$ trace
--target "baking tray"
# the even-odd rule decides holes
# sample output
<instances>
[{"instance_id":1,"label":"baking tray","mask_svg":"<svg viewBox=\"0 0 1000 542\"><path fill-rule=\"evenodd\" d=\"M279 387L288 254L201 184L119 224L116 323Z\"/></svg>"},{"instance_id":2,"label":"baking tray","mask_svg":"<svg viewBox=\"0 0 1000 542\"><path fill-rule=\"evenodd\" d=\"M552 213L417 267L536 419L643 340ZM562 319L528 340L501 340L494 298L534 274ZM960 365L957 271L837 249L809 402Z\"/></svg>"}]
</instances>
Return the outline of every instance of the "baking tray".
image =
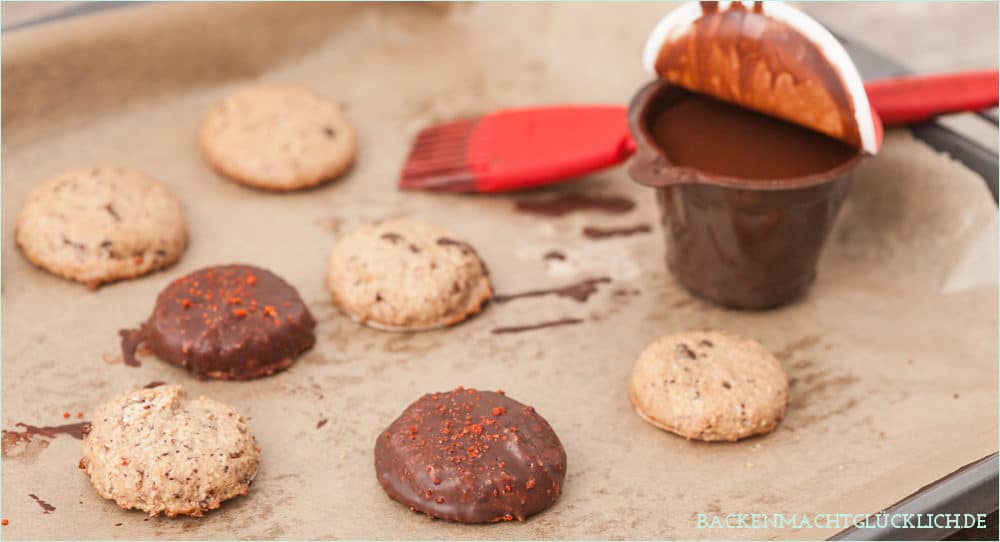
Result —
<instances>
[{"instance_id":1,"label":"baking tray","mask_svg":"<svg viewBox=\"0 0 1000 542\"><path fill-rule=\"evenodd\" d=\"M923 488L883 511L889 513L903 514L968 513L996 514L998 508L998 454L994 453L959 469L953 473ZM931 121L910 128L914 135L936 149L947 153L980 175L988 187L994 201L998 202L998 178L1000 167L997 154L953 130ZM875 79L912 74L909 69L853 40L838 35L865 79ZM857 528L851 527L831 538L842 540L939 540L955 533L959 529L897 529ZM982 121L997 128L996 109L981 114ZM997 539L997 525L995 516L989 529L993 534L980 539Z\"/></svg>"},{"instance_id":2,"label":"baking tray","mask_svg":"<svg viewBox=\"0 0 1000 542\"><path fill-rule=\"evenodd\" d=\"M626 528L622 530L615 530L614 513L609 516L602 516L589 507L586 499L579 499L579 493L572 496L569 492L555 509L530 521L522 527L514 526L497 526L488 530L480 530L472 531L460 530L453 526L439 524L428 528L425 522L412 525L419 530L407 531L398 531L396 536L422 537L426 536L437 537L457 537L462 538L475 537L502 538L513 537L517 538L581 536L586 535L606 538L611 537L628 536L632 533L644 534L648 537L678 537L705 536L695 532L687 532L680 534L671 529L670 525L664 524L658 529L649 530L648 525L619 509L617 513L619 518L623 516L633 522L638 522L639 528L631 530ZM274 482L274 476L264 476L255 487L256 502L252 504L246 503L252 499L247 499L232 503L221 511L212 515L214 524L222 523L232 529L234 524L245 518L247 513L263 513L267 520L262 527L268 527L264 529L243 528L243 530L224 530L223 537L230 538L234 536L245 537L277 537L290 536L292 527L283 532L284 524L281 517L281 512L275 509L281 505L283 501L295 501L292 497L285 495L280 498L267 498L270 492L288 488L277 487L283 485ZM142 530L146 527L136 521L136 514L125 514L118 512L111 506L105 506L106 502L101 504L93 502L97 499L85 484L80 484L80 480L74 478L69 493L79 492L79 505L88 508L93 515L102 517L102 519L115 518L122 518L126 524L137 523L137 525L131 525L131 531L124 531L132 534L114 535L115 530L97 529L93 531L87 530L82 532L95 532L104 537L120 536L135 537L164 536L174 538L202 538L220 536L206 529L206 523L194 523L190 521L172 522L166 522L162 520L152 520L153 528ZM996 190L996 156L989 153L972 143L955 136L947 130L934 125L926 127L920 127L915 130L916 135L936 147L949 152L952 156L961 161L985 178L995 198ZM556 7L519 7L510 9L529 11L538 10L542 16L552 17L551 11L555 9L561 9L560 16L567 14L571 21L575 16L582 25L593 25L599 28L608 28L620 36L623 28L632 28L635 21L648 22L655 12L662 12L664 7L646 6L616 6L622 13L613 17L606 16L607 12L596 14L588 8L577 6ZM431 107L432 111L402 128L411 130L420 123L441 119L436 117L452 115L459 111L462 107L483 110L504 105L525 105L529 103L536 103L540 100L552 101L559 98L560 89L545 88L542 84L541 88L537 95L523 91L526 89L517 89L506 97L503 92L491 94L487 91L480 92L481 104L459 104L458 108L446 109L442 111L436 111ZM101 389L103 394L127 385L127 381L134 381L140 383L146 372L166 373L174 380L200 388L214 395L223 394L225 399L243 408L252 393L238 393L230 394L224 393L225 389L213 384L198 384L189 382L181 375L170 372L152 362L148 362L144 367L142 376L125 373L114 376L118 380L110 385L105 383ZM987 487L991 485L988 481L996 479L996 463L995 456L973 465L961 473L947 477L945 481L952 480L951 488L958 488L957 493L961 495L971 495L976 484L970 481L970 477L981 482L984 480ZM307 395L311 393L316 401L321 402L322 391L316 391L316 382L312 381L309 370L304 367L314 360L307 360L303 367L299 372L300 377L306 377L307 383L297 382L290 377L291 373L279 377L266 385L281 388L290 393ZM439 335L428 335L433 338L426 342L417 337L405 339L390 338L382 344L382 348L387 351L403 352L418 356L422 353L433 352L435 339ZM920 490L900 504L917 502L921 509L929 511L942 509L943 496L947 493L940 488L940 484L934 484ZM94 32L98 29L116 29L116 35L120 34L120 27L126 21L142 26L136 18L128 19L119 19L107 18L102 15L95 19L105 21L95 23L93 27L86 25L79 25L68 27L70 35L77 36L81 33ZM62 440L54 440L47 453L49 457L43 458L40 462L50 461L57 456L64 461L69 460L77 453L72 442L68 443ZM872 64L861 58L863 49L854 44L848 44L849 48L856 58L863 72L869 75L873 75L873 70L898 70L899 68L884 62ZM641 501L648 501L652 498L648 495L636 502L636 495L627 495L623 494L599 497L603 502L614 501L638 508L642 508L643 512L648 513L652 510L657 510L658 506L643 505ZM27 512L37 507L35 503L24 504L25 497L21 495L16 497L4 497L4 503L5 511L22 512L15 521L30 517ZM414 520L405 514L400 515L393 505L376 500L375 507L381 514L381 518L389 518L393 521L400 522L404 525L409 525ZM88 521L82 521L77 525L61 525L59 529L46 529L41 532L48 533L48 537L78 537L81 528L86 529ZM523 391L520 398L528 402L540 403L544 401L549 413L558 408L554 402L541 400L538 397L539 388L534 387L535 394L529 393L533 386L527 386L522 383L518 382ZM112 310L112 315L117 321L112 325L103 327L111 327L134 323L123 315L140 314L149 309L144 306L136 310ZM338 324L335 334L342 340L348 335L359 336L365 339L371 339L375 336L364 330L356 330L352 327ZM608 183L606 177L584 181L578 184L577 189L602 191L608 189ZM412 399L409 395L395 398L391 401L393 405L387 405L382 416L386 422L392 418L392 411L396 411ZM479 354L502 359L510 356L515 351L507 351L502 347L493 347L481 345ZM586 473L580 474L577 470L577 476L571 476L569 488L575 487L579 488L586 487L600 491L608 492L606 488L588 486L585 482L588 477ZM527 344L523 344L518 348L522 353L526 350L540 362L551 361L551 357L546 355L541 349L533 349ZM778 440L772 438L761 440L756 443L746 443L746 446L731 447L730 450L741 450L745 451L749 448L767 446ZM197 267L197 264L193 268L190 260L204 259L205 255L203 254L188 254L181 266L185 272ZM487 216L498 216L497 206L503 203L502 198L496 198L501 200L500 204L494 200L489 200L483 204L486 208ZM167 279L164 275L173 276L180 273L182 269L176 268L164 274L158 275L146 280L160 285ZM21 257L17 254L9 251L6 245L4 249L5 275L8 279L8 292L10 287L8 259ZM470 205L459 200L444 200L456 203L456 210L459 216L463 216L467 218L480 215L479 211L471 214L467 212L463 214L461 207ZM664 437L660 435L653 437L656 441L646 440L652 438L645 434L640 436L644 442L667 442L667 448L672 449L677 444L672 441L664 441ZM79 292L68 286L57 284L53 288L60 294L79 295ZM480 372L475 370L466 363L465 367L470 369L468 378L483 381L491 381ZM332 536L339 533L334 529L326 531L313 528L309 537L314 538L318 536ZM715 538L738 537L746 537L747 533L736 533L732 532L721 534L717 532L709 534ZM483 8L460 8L454 18L461 20L464 16L462 11L491 10L497 10L493 7ZM296 272L293 282L298 285L304 281L308 283L311 274ZM601 315L596 308L590 307L595 312L591 317L610 319L614 324L615 316L614 311ZM390 536L393 531L380 530L377 525L373 525L373 529L366 533L375 533L374 536ZM582 92L583 98L588 99L600 98L607 99L608 94ZM990 507L988 498L975 498L970 502L974 502L985 510ZM223 85L228 79L219 80L209 77L198 80L200 84L212 83ZM623 339L623 343L627 344L626 348L631 351L641 347L641 344L633 340ZM408 17L392 15L391 9L385 9L390 21L394 19L397 25L401 20L406 21ZM245 84L259 75L250 69L243 76L242 84ZM382 24L377 17L361 18L362 24L375 25ZM340 460L349 462L353 459L354 449L347 452L341 451ZM152 298L148 293L131 297L140 305L144 305L140 299L147 299L152 303ZM397 366L397 376L401 375L405 378L415 379L410 370L400 370ZM805 536L814 537L817 533L789 533L783 536L799 538ZM326 227L338 229L336 218L322 221ZM51 279L30 276L30 280L40 280L40 283L49 286L53 285ZM660 289L660 293L676 297L678 293L674 288ZM177 16L177 11L183 8L173 8L173 18L179 21L184 20L190 21L190 17ZM577 338L578 340L586 338L578 334L561 335L560 340ZM445 13L452 8L445 6L428 8L431 12L435 11ZM502 12L495 13L500 24L510 24ZM585 530L579 530L580 523L576 524L577 529L573 530L570 524L564 522L581 520ZM274 26L289 25L287 18L277 17ZM634 420L623 418L622 422L628 426L630 431L637 430L633 425ZM501 75L496 82L516 87L517 81L505 81ZM686 297L682 295L674 300L680 305L690 304ZM465 329L467 334L472 326L478 326L482 329L483 321L471 322ZM377 368L379 375L386 365L398 364L398 360L390 360L389 362L383 361L381 369ZM413 390L410 395L418 394L423 391L427 391L422 386L411 386ZM781 347L781 343L775 344L775 336L765 334L765 339L769 339L773 346ZM925 533L915 531L903 533L907 538L911 538L915 535L921 536ZM392 10L411 11L418 8L396 6L391 8ZM499 286L512 289L517 286L516 280ZM265 471L275 475L274 464L265 465ZM574 517L572 511L575 506L583 513L583 517ZM262 423L259 418L252 415L251 423L259 427ZM786 429L786 438L788 432L794 432L793 422L789 420ZM356 171L353 175L364 177L369 174L361 167L362 171ZM4 417L4 429L8 428L14 420ZM13 529L5 530L5 535L12 535L17 538L17 531ZM547 226L543 223L540 230L544 236L553 234L546 231ZM359 454L365 455L366 442L361 442ZM254 429L261 432L266 439L268 431L267 424L263 423L265 430ZM553 191L545 191L541 195L551 195L560 193L558 189ZM4 352L5 365L7 367L9 351L5 347ZM628 91L626 86L624 91L620 90L610 96L620 96ZM310 292L322 290L310 284L307 288ZM880 533L879 536L897 536L901 533ZM646 216L650 216L648 206L640 205L642 211L646 211ZM364 209L365 205L361 205L363 215L365 211L377 215L376 211ZM669 280L669 278L662 276L662 270L655 280ZM667 498L678 499L682 501L686 499L678 494ZM51 478L52 474L42 474L37 476L42 479ZM335 316L331 314L324 314L321 322ZM501 266L501 270L512 271L511 265ZM9 228L5 228L5 241L9 241ZM571 448L571 473L573 470L574 455ZM747 479L748 477L740 475L746 473L735 473L738 479ZM469 234L475 239L477 235L482 239L482 232ZM382 12L381 8L366 8L359 8L369 11L377 10ZM387 167L383 173L391 174L393 167ZM121 303L122 298L112 293L105 297L117 297ZM766 470L766 466L758 464L758 471ZM239 248L246 249L249 245L243 242ZM614 181L621 177L620 173L612 176ZM8 195L5 182L4 196L6 201ZM573 99L575 95L569 94L563 99ZM531 307L540 312L545 312L541 307ZM627 247L630 253L635 252L635 247ZM9 323L11 317L7 314L5 302L5 314ZM549 414L550 422L553 417L559 418L561 416ZM851 532L841 533L841 536L851 536ZM291 243L293 247L302 247L302 244ZM624 358L623 363L627 365L632 361ZM63 512L57 511L52 515L58 517ZM720 464L724 465L730 460L722 459ZM147 9L161 9L160 13L167 13L161 8L143 8ZM600 60L601 56L595 52L594 58ZM29 182L36 179L24 179L19 182ZM211 19L211 14L205 14L204 19ZM363 159L367 147L362 146ZM571 400L575 397L571 392L567 399ZM688 499L697 500L697 496L689 496ZM712 309L704 308L705 312L712 313ZM336 446L336 442L329 442L325 444ZM265 446L265 459L267 459L268 450ZM23 347L17 355L24 355ZM167 89L172 81L167 78ZM835 350L838 345L827 345ZM241 61L253 64L250 60L244 59ZM642 12L640 16L629 12ZM518 100L523 100L523 103L511 103ZM476 22L474 16L470 15L472 22ZM632 23L626 24L630 17L632 17ZM556 28L564 33L566 28ZM159 288L146 288L143 290L155 290ZM617 405L616 410L622 410L621 405ZM423 19L425 15L419 15L417 19ZM389 29L399 32L398 27ZM488 253L487 258L491 261L497 257L490 258ZM995 508L995 493L992 508ZM988 164L992 158L992 169ZM9 214L5 205L5 216ZM5 127L5 141L8 134ZM312 298L306 298L311 302L316 300ZM8 392L6 386L4 390L5 396ZM292 475L286 472L280 476ZM548 411L541 407L543 414ZM719 458L714 460L719 466ZM991 475L989 465L993 465ZM596 403L607 402L602 399ZM373 488L365 487L367 492ZM124 370L121 368L116 366L116 370ZM346 375L349 379L355 375ZM369 517L361 513L362 518ZM401 536L399 532L408 532ZM539 54L545 55L544 49ZM580 477L574 482L573 477ZM22 413L15 413L15 415L25 415ZM159 119L160 123L167 119ZM995 411L995 407L987 410ZM28 419L24 421L40 421ZM519 58L523 63L525 58ZM38 339L44 341L44 336ZM393 23L387 25L392 28ZM561 232L554 232L557 236ZM333 422L330 426L337 426ZM901 491L897 495L906 493ZM551 52L547 55L552 58ZM564 440L575 440L568 439L564 436ZM532 26L528 24L519 26ZM237 194L233 188L232 193ZM489 314L485 319L490 319ZM172 17L166 17L169 21ZM164 34L158 34L161 38ZM702 317L700 321L706 321ZM631 359L631 355L625 357ZM274 439L268 439L273 443ZM348 456L345 460L345 452ZM995 489L995 481L992 485ZM661 497L667 497L664 493ZM931 497L937 496L937 500ZM712 503L708 503L710 509ZM52 536L53 532L58 536ZM655 536L649 536L651 532ZM515 29L510 32L516 33ZM69 531L63 530L68 527ZM234 250L227 253L232 254ZM637 483L636 487L642 485ZM620 320L620 313L617 319ZM604 9L614 9L605 7ZM185 67L190 69L190 65ZM480 73L480 78L484 77ZM49 401L57 403L59 401ZM383 497L379 493L378 497ZM50 518L49 523L53 523ZM756 537L760 534L755 533ZM249 66L253 68L258 66ZM993 338L995 342L995 333ZM993 377L995 381L995 372ZM9 224L8 220L5 225ZM9 328L9 324L5 329Z\"/></svg>"}]
</instances>

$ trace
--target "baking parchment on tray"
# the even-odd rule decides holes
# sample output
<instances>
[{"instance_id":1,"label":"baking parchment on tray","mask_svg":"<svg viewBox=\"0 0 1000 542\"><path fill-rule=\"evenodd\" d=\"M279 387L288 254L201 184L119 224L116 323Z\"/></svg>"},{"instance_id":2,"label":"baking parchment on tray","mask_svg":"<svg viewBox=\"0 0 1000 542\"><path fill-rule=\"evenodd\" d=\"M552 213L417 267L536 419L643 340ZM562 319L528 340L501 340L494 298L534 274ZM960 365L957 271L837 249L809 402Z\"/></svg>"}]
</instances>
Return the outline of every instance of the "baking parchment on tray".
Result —
<instances>
[{"instance_id":1,"label":"baking parchment on tray","mask_svg":"<svg viewBox=\"0 0 1000 542\"><path fill-rule=\"evenodd\" d=\"M652 192L630 182L621 168L564 186L513 196L473 197L397 192L394 182L414 132L429 123L504 107L551 103L625 102L646 78L637 61L646 32L669 7L654 4L290 5L183 4L127 9L25 30L3 37L3 430L2 498L5 539L154 538L822 538L839 529L698 530L698 513L871 513L997 448L997 212L980 177L903 132L891 132L881 154L863 165L820 265L819 281L805 300L779 310L756 313L721 310L689 296L666 271ZM374 477L372 451L377 434L419 394L460 385L503 390L538 409L559 433L570 459L564 494L553 508L523 523L467 526L429 520L386 498ZM77 467L81 443L68 434L17 439L18 422L42 427L64 424L62 412L88 412L111 396L154 380L174 382L233 405L246 415L263 451L261 471L249 495L201 518L147 518L99 498ZM271 378L245 383L201 381L151 358L135 369L120 363L116 331L145 319L157 293L170 279L210 264L247 261L273 270L297 286L319 320L317 346L291 369ZM425 217L459 232L474 244L491 267L497 291L506 294L609 276L585 302L550 295L492 304L482 315L450 330L397 335L358 327L332 308L323 285L327 251L340 234L364 221L400 215ZM183 201L193 239L181 263L164 273L91 291L33 269L16 250L12 233L17 211L34 182L72 166L115 163L149 172L173 188ZM654 429L631 412L626 383L637 353L657 336L686 328L721 328L756 337L778 354L792 381L789 413L775 434L734 444L692 443ZM230 91L264 81L303 84L341 103L360 132L360 159L346 179L316 190L282 196L250 190L220 179L199 160L193 137L204 110ZM515 203L570 195L628 197L637 206L623 215L582 212L556 217L517 212ZM590 240L582 229L629 227L651 225L652 233ZM583 323L516 333L493 333L497 328L526 326L566 317ZM543 258L552 249L564 253L564 261Z\"/></svg>"}]
</instances>

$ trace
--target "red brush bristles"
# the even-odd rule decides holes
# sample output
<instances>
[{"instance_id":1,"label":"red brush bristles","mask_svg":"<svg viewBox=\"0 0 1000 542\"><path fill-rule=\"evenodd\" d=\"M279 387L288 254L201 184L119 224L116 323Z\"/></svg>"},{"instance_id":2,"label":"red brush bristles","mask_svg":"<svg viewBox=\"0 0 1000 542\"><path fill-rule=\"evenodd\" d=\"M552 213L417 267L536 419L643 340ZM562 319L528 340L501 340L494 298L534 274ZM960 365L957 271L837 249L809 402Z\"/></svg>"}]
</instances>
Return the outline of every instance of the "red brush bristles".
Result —
<instances>
[{"instance_id":1,"label":"red brush bristles","mask_svg":"<svg viewBox=\"0 0 1000 542\"><path fill-rule=\"evenodd\" d=\"M467 159L468 144L481 119L479 118L451 122L431 127L420 132L417 136L410 154L402 170L399 182L400 189L414 189L463 192L475 190L475 173Z\"/></svg>"}]
</instances>

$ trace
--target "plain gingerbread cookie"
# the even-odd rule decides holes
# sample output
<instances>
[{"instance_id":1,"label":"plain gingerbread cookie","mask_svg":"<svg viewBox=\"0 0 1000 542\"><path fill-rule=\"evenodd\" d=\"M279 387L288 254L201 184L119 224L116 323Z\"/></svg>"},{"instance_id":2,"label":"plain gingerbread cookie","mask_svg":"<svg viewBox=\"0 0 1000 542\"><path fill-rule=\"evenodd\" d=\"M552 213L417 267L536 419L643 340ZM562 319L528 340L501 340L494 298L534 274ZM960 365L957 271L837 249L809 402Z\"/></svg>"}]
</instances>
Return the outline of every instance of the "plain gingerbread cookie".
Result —
<instances>
[{"instance_id":1,"label":"plain gingerbread cookie","mask_svg":"<svg viewBox=\"0 0 1000 542\"><path fill-rule=\"evenodd\" d=\"M93 289L106 282L137 277L169 266L180 258L187 244L187 231L182 209L175 195L159 182L141 173L123 168L95 167L71 171L42 182L31 191L16 223L15 241L30 262L58 276L84 283Z\"/></svg>"},{"instance_id":2,"label":"plain gingerbread cookie","mask_svg":"<svg viewBox=\"0 0 1000 542\"><path fill-rule=\"evenodd\" d=\"M719 331L688 331L660 338L645 349L635 364L631 380L630 399L637 414L651 424L689 439L709 441L731 441L771 432L783 418L789 399L789 388L787 376L775 356L756 341Z\"/></svg>"},{"instance_id":3,"label":"plain gingerbread cookie","mask_svg":"<svg viewBox=\"0 0 1000 542\"><path fill-rule=\"evenodd\" d=\"M287 191L308 188L333 179L343 173L352 163L357 151L355 131L338 106L322 99L303 87L261 86L242 90L228 97L211 109L204 120L198 136L199 146L206 161L220 173L238 182L258 188L277 191Z\"/></svg>"},{"instance_id":4,"label":"plain gingerbread cookie","mask_svg":"<svg viewBox=\"0 0 1000 542\"><path fill-rule=\"evenodd\" d=\"M124 509L139 509L154 517L162 513L168 516L185 515L200 516L206 511L218 508L224 500L247 494L258 469L260 449L242 417L231 407L207 398L189 399L182 387L176 385L161 385L124 394L102 405L95 411L93 421L83 439L83 455L78 466L89 475L92 484L100 495L115 502Z\"/></svg>"},{"instance_id":5,"label":"plain gingerbread cookie","mask_svg":"<svg viewBox=\"0 0 1000 542\"><path fill-rule=\"evenodd\" d=\"M493 294L488 271L472 246L443 229L415 220L397 219L375 224L364 225L338 241L329 258L327 284L335 304L345 313L359 323L385 330L415 330L435 328L455 324L478 312Z\"/></svg>"}]
</instances>

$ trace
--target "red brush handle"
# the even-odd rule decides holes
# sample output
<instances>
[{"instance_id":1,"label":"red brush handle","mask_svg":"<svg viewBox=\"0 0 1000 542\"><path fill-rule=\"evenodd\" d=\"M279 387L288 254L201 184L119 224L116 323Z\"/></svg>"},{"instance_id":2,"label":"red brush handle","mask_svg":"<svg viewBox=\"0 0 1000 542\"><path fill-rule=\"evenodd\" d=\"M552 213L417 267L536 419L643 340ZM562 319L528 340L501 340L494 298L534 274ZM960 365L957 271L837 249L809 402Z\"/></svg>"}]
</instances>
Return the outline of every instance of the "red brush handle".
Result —
<instances>
[{"instance_id":1,"label":"red brush handle","mask_svg":"<svg viewBox=\"0 0 1000 542\"><path fill-rule=\"evenodd\" d=\"M922 76L911 76L868 82L865 86L870 103L880 116L884 124L890 125L903 124L925 121L936 115L950 113L980 110L996 106L1000 97L1000 82L997 69L975 72Z\"/></svg>"},{"instance_id":2,"label":"red brush handle","mask_svg":"<svg viewBox=\"0 0 1000 542\"><path fill-rule=\"evenodd\" d=\"M482 192L514 190L545 184L594 172L624 162L636 149L628 130L626 109L620 106L559 106L497 112L483 117L470 140L467 151L467 164L475 164L476 190Z\"/></svg>"}]
</instances>

